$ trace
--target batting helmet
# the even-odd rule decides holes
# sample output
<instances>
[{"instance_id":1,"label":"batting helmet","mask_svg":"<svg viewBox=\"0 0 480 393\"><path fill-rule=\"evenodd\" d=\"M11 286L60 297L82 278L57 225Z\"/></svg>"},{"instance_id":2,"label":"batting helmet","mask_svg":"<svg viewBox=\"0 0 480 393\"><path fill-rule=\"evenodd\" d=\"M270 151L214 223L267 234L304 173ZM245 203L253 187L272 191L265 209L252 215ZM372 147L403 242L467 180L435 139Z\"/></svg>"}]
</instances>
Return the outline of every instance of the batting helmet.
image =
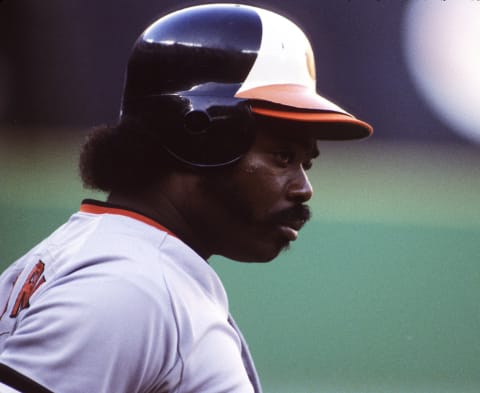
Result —
<instances>
[{"instance_id":1,"label":"batting helmet","mask_svg":"<svg viewBox=\"0 0 480 393\"><path fill-rule=\"evenodd\" d=\"M123 95L120 122L136 130L151 133L169 153L181 161L193 166L222 166L236 161L248 150L254 140L256 116L274 118L313 130L317 138L335 140L363 138L373 133L370 125L357 119L332 102L317 94L314 57L309 41L299 27L283 16L257 7L233 4L211 4L191 7L174 12L159 19L147 28L135 43L129 59Z\"/></svg>"}]
</instances>

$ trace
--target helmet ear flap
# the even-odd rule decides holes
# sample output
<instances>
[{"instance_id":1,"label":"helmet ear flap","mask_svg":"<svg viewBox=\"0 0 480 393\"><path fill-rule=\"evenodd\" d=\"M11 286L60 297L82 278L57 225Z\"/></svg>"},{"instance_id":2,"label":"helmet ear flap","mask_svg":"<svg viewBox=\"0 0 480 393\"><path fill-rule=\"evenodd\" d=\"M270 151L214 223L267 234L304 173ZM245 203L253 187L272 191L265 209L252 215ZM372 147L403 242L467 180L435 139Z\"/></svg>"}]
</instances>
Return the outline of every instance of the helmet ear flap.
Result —
<instances>
[{"instance_id":1,"label":"helmet ear flap","mask_svg":"<svg viewBox=\"0 0 480 393\"><path fill-rule=\"evenodd\" d=\"M126 115L122 115L122 123L130 122L134 128L131 132L141 132L149 134L162 147L176 159L191 166L198 167L216 167L228 165L240 159L249 149L255 139L255 124L249 101L232 98L178 95L151 96L123 103Z\"/></svg>"},{"instance_id":2,"label":"helmet ear flap","mask_svg":"<svg viewBox=\"0 0 480 393\"><path fill-rule=\"evenodd\" d=\"M184 115L184 126L187 132L193 135L195 135L207 132L212 122L211 118L206 111L202 110L192 110Z\"/></svg>"},{"instance_id":3,"label":"helmet ear flap","mask_svg":"<svg viewBox=\"0 0 480 393\"><path fill-rule=\"evenodd\" d=\"M183 162L196 167L216 167L228 165L238 160L246 153L253 143L255 135L255 125L250 106L246 101L231 99L227 103L224 99L219 102L209 102L209 106L205 106L203 101L200 109L194 104L194 100L190 101L189 107L194 109L184 111L183 122L178 122L183 125L183 129L168 133L170 137L162 143L165 149L176 158Z\"/></svg>"}]
</instances>

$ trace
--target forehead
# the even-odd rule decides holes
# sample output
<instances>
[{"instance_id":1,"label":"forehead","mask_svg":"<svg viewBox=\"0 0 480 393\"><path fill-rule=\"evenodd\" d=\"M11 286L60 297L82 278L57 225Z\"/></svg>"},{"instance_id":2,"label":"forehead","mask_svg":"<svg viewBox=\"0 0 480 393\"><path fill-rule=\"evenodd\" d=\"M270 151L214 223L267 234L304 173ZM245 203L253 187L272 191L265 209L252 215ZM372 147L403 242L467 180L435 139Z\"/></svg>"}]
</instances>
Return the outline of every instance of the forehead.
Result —
<instances>
[{"instance_id":1,"label":"forehead","mask_svg":"<svg viewBox=\"0 0 480 393\"><path fill-rule=\"evenodd\" d=\"M279 121L275 119L271 119L260 117L256 121L256 143L266 143L274 145L288 146L301 149L312 153L314 157L318 155L317 140L311 131L310 131L297 122L293 122Z\"/></svg>"}]
</instances>

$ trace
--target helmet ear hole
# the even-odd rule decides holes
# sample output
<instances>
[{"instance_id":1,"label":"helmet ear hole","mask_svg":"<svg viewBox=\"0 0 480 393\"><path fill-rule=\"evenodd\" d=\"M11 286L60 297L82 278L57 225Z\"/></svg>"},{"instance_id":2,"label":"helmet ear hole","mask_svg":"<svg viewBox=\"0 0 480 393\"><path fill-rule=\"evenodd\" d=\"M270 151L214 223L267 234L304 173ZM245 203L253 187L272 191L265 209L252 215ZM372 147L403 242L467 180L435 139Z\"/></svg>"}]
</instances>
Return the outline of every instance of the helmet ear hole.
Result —
<instances>
[{"instance_id":1,"label":"helmet ear hole","mask_svg":"<svg viewBox=\"0 0 480 393\"><path fill-rule=\"evenodd\" d=\"M206 133L211 124L211 120L209 115L205 111L197 110L193 110L189 112L184 116L184 127L188 134L192 135L196 135Z\"/></svg>"}]
</instances>

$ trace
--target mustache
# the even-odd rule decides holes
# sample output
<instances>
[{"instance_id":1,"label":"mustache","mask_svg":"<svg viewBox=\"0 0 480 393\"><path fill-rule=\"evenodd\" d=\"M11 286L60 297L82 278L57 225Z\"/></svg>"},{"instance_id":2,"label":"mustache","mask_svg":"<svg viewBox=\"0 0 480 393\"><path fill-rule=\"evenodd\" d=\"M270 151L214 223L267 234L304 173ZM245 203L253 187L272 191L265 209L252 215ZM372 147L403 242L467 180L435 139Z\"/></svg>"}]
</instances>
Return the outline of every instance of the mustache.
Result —
<instances>
[{"instance_id":1,"label":"mustache","mask_svg":"<svg viewBox=\"0 0 480 393\"><path fill-rule=\"evenodd\" d=\"M297 205L290 208L284 209L279 211L272 214L269 220L273 224L280 224L288 222L297 221L303 221L305 224L311 217L311 209L306 205Z\"/></svg>"}]
</instances>

